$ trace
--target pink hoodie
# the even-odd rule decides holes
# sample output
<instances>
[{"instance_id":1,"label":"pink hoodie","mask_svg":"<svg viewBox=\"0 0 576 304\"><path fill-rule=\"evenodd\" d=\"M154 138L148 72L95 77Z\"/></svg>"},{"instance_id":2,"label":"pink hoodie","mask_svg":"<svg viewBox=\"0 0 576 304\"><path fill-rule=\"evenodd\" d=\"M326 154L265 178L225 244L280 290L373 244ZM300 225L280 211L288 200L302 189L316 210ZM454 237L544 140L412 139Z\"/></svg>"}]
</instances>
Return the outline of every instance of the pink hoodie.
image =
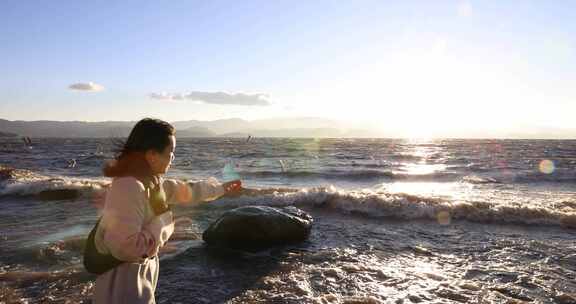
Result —
<instances>
[{"instance_id":1,"label":"pink hoodie","mask_svg":"<svg viewBox=\"0 0 576 304\"><path fill-rule=\"evenodd\" d=\"M102 253L110 253L117 258L126 262L98 276L96 281L93 299L94 304L107 303L105 304L126 303L155 304L154 296L158 278L159 264L157 255L160 248L167 242L174 230L173 214L170 210L156 217L148 202L148 195L142 183L131 177L114 178L107 194L101 222L95 236L95 244L98 251ZM190 184L173 180L165 180L163 184L168 203L187 205L215 199L224 194L224 189L214 178L204 181Z\"/></svg>"},{"instance_id":2,"label":"pink hoodie","mask_svg":"<svg viewBox=\"0 0 576 304\"><path fill-rule=\"evenodd\" d=\"M121 177L113 180L106 197L102 220L95 238L96 247L100 253L110 253L115 257L123 261L138 262L146 258L155 256L163 245L167 242L174 230L174 223L172 211L168 211L160 215L156 216L149 205L148 200L148 194L143 184L133 177ZM212 177L207 180L190 184L174 180L165 179L163 184L168 203L175 204L188 205L213 200L224 194L224 188Z\"/></svg>"}]
</instances>

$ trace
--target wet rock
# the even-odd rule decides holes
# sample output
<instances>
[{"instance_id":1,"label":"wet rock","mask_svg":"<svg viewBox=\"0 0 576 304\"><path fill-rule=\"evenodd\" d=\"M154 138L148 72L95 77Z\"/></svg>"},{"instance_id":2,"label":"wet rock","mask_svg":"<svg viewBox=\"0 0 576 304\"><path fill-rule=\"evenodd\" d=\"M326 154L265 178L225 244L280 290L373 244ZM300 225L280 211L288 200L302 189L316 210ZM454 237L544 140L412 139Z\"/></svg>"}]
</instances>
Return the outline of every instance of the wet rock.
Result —
<instances>
[{"instance_id":1,"label":"wet rock","mask_svg":"<svg viewBox=\"0 0 576 304\"><path fill-rule=\"evenodd\" d=\"M466 271L463 277L465 279L471 279L481 277L479 278L484 277L488 275L488 272L482 269L471 268L471 269L466 270Z\"/></svg>"},{"instance_id":2,"label":"wet rock","mask_svg":"<svg viewBox=\"0 0 576 304\"><path fill-rule=\"evenodd\" d=\"M343 277L344 277L342 271L337 268L327 268L329 269L325 269L324 272L325 276L332 277L339 279Z\"/></svg>"},{"instance_id":3,"label":"wet rock","mask_svg":"<svg viewBox=\"0 0 576 304\"><path fill-rule=\"evenodd\" d=\"M429 256L433 256L434 254L428 249L424 247L420 246L413 246L411 247L414 252L418 254Z\"/></svg>"},{"instance_id":4,"label":"wet rock","mask_svg":"<svg viewBox=\"0 0 576 304\"><path fill-rule=\"evenodd\" d=\"M53 244L45 248L41 248L38 252L38 258L42 260L49 261L56 260L61 253L62 251L57 245Z\"/></svg>"},{"instance_id":5,"label":"wet rock","mask_svg":"<svg viewBox=\"0 0 576 304\"><path fill-rule=\"evenodd\" d=\"M408 295L407 298L413 303L419 303L423 301L421 298L415 295Z\"/></svg>"},{"instance_id":6,"label":"wet rock","mask_svg":"<svg viewBox=\"0 0 576 304\"><path fill-rule=\"evenodd\" d=\"M560 259L560 263L565 267L567 266L576 267L576 254L571 254L565 256Z\"/></svg>"},{"instance_id":7,"label":"wet rock","mask_svg":"<svg viewBox=\"0 0 576 304\"><path fill-rule=\"evenodd\" d=\"M524 275L526 276L522 276L518 277L518 280L514 283L517 285L526 288L532 289L541 288L541 286L540 286L534 282L533 283L532 277Z\"/></svg>"},{"instance_id":8,"label":"wet rock","mask_svg":"<svg viewBox=\"0 0 576 304\"><path fill-rule=\"evenodd\" d=\"M466 282L459 285L460 288L473 291L477 291L481 290L481 287L473 283L467 282Z\"/></svg>"},{"instance_id":9,"label":"wet rock","mask_svg":"<svg viewBox=\"0 0 576 304\"><path fill-rule=\"evenodd\" d=\"M342 299L342 303L345 304L377 304L384 303L378 299L374 297L368 296L354 296L352 297L346 297Z\"/></svg>"},{"instance_id":10,"label":"wet rock","mask_svg":"<svg viewBox=\"0 0 576 304\"><path fill-rule=\"evenodd\" d=\"M524 293L520 290L509 287L493 287L495 288L491 288L491 290L496 291L506 296L519 300L531 302L533 299L523 294Z\"/></svg>"},{"instance_id":11,"label":"wet rock","mask_svg":"<svg viewBox=\"0 0 576 304\"><path fill-rule=\"evenodd\" d=\"M428 272L423 273L424 276L433 280L438 281L443 281L447 279L446 277L439 274Z\"/></svg>"},{"instance_id":12,"label":"wet rock","mask_svg":"<svg viewBox=\"0 0 576 304\"><path fill-rule=\"evenodd\" d=\"M52 190L47 190L41 191L38 195L38 197L42 200L72 200L77 198L80 196L80 192L78 190L74 189L56 189Z\"/></svg>"},{"instance_id":13,"label":"wet rock","mask_svg":"<svg viewBox=\"0 0 576 304\"><path fill-rule=\"evenodd\" d=\"M60 249L65 250L80 252L83 252L85 246L86 240L86 238L82 236L78 236L80 237L71 237L62 241L58 245Z\"/></svg>"},{"instance_id":14,"label":"wet rock","mask_svg":"<svg viewBox=\"0 0 576 304\"><path fill-rule=\"evenodd\" d=\"M570 214L562 217L560 221L562 226L569 228L575 228L576 230L576 215L572 214Z\"/></svg>"},{"instance_id":15,"label":"wet rock","mask_svg":"<svg viewBox=\"0 0 576 304\"><path fill-rule=\"evenodd\" d=\"M211 224L207 230L203 232L203 240L210 245L214 245L242 249L256 249L305 240L309 236L313 220L312 217L305 212L295 207L275 208L264 206L247 206L238 208L225 212L221 217Z\"/></svg>"},{"instance_id":16,"label":"wet rock","mask_svg":"<svg viewBox=\"0 0 576 304\"><path fill-rule=\"evenodd\" d=\"M555 303L560 304L576 304L576 294L572 294L572 295L565 293L561 293L555 296L554 297Z\"/></svg>"},{"instance_id":17,"label":"wet rock","mask_svg":"<svg viewBox=\"0 0 576 304\"><path fill-rule=\"evenodd\" d=\"M437 296L455 301L465 303L469 303L470 299L469 297L459 293L453 290L445 288L438 289L435 293Z\"/></svg>"},{"instance_id":18,"label":"wet rock","mask_svg":"<svg viewBox=\"0 0 576 304\"><path fill-rule=\"evenodd\" d=\"M316 301L323 304L334 303L338 303L339 301L339 297L333 294L325 294L327 295L323 295L317 298L318 301Z\"/></svg>"},{"instance_id":19,"label":"wet rock","mask_svg":"<svg viewBox=\"0 0 576 304\"><path fill-rule=\"evenodd\" d=\"M498 278L496 279L502 283L508 283L517 281L519 273L507 272L498 272L493 274Z\"/></svg>"}]
</instances>

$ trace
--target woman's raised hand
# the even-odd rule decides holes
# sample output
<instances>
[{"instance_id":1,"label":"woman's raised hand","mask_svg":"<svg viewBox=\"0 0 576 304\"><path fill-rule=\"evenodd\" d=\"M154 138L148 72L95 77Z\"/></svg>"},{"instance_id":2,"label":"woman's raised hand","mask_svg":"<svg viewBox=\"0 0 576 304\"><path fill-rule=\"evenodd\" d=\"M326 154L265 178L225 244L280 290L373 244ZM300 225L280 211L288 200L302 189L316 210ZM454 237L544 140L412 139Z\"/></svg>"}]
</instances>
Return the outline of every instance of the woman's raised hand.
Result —
<instances>
[{"instance_id":1,"label":"woman's raised hand","mask_svg":"<svg viewBox=\"0 0 576 304\"><path fill-rule=\"evenodd\" d=\"M242 188L242 184L241 180L234 180L222 184L223 187L225 191L225 195L231 194L235 194L239 192Z\"/></svg>"}]
</instances>

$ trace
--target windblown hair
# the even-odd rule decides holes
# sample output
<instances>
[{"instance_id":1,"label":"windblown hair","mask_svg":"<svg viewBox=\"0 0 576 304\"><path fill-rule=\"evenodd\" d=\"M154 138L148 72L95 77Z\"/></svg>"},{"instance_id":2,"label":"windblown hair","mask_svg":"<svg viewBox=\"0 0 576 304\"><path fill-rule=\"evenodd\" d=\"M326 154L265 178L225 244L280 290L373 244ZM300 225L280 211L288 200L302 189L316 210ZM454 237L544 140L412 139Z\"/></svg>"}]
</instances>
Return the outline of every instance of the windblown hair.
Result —
<instances>
[{"instance_id":1,"label":"windblown hair","mask_svg":"<svg viewBox=\"0 0 576 304\"><path fill-rule=\"evenodd\" d=\"M169 145L169 136L175 135L175 130L173 126L166 122L158 119L144 118L137 123L132 129L128 138L113 161L106 164L103 169L104 176L113 177L132 176L139 179L145 179L152 176L151 168L145 158L146 151L150 150L154 150L160 153Z\"/></svg>"}]
</instances>

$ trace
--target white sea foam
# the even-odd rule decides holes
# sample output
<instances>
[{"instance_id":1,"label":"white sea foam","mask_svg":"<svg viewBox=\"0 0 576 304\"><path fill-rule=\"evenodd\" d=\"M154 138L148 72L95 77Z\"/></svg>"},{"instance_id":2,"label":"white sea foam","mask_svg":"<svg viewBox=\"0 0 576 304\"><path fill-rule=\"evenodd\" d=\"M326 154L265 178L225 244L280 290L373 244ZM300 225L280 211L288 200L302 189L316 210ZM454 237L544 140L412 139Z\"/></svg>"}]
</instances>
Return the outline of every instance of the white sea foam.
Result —
<instances>
[{"instance_id":1,"label":"white sea foam","mask_svg":"<svg viewBox=\"0 0 576 304\"><path fill-rule=\"evenodd\" d=\"M0 182L0 196L22 196L35 195L44 191L59 190L78 190L80 193L85 192L97 191L110 182L106 179L102 178L96 178L90 179L59 176L46 176L25 170L15 170L12 178Z\"/></svg>"},{"instance_id":2,"label":"white sea foam","mask_svg":"<svg viewBox=\"0 0 576 304\"><path fill-rule=\"evenodd\" d=\"M230 198L223 198L208 206L227 208L246 205L291 206L316 207L333 209L348 214L354 214L372 217L382 217L411 220L418 219L427 219L437 221L441 224L448 224L453 220L464 220L487 223L510 223L521 224L558 225L571 228L576 228L576 201L563 201L551 206L530 204L523 201L514 202L506 201L474 201L443 199L431 197L366 189L362 190L342 190L332 187L293 189L289 188L279 189L260 189L250 190L238 197ZM75 190L81 193L89 193L103 189L109 182L106 178L94 179L63 177L48 177L33 173L22 174L17 178L5 181L0 186L0 196L18 196L35 195L44 191L61 190Z\"/></svg>"},{"instance_id":3,"label":"white sea foam","mask_svg":"<svg viewBox=\"0 0 576 304\"><path fill-rule=\"evenodd\" d=\"M343 212L373 217L385 217L410 220L415 219L428 219L437 221L441 224L447 224L454 220L466 220L475 222L555 225L576 228L576 210L572 202L562 202L563 208L535 206L522 203L506 202L458 201L398 193L391 193L367 190L351 191L342 191L333 187L323 188L301 189L295 192L289 189L280 189L272 193L264 190L262 195L253 194L236 198L227 198L211 204L215 207L233 207L251 204L259 205L280 206L297 205L295 206L329 208Z\"/></svg>"}]
</instances>

